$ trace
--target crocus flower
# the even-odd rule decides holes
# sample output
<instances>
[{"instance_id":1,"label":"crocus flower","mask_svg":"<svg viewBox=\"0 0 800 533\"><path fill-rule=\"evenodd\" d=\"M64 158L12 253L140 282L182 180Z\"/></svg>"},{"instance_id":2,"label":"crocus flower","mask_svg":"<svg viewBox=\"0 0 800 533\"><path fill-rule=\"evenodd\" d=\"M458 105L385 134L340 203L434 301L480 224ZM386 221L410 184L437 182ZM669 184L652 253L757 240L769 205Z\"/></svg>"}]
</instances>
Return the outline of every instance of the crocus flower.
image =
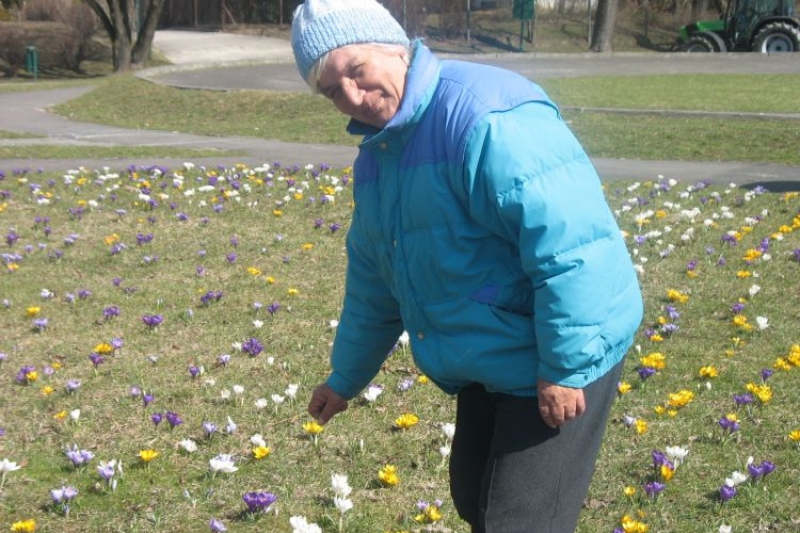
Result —
<instances>
[{"instance_id":1,"label":"crocus flower","mask_svg":"<svg viewBox=\"0 0 800 533\"><path fill-rule=\"evenodd\" d=\"M74 393L80 388L81 384L80 380L74 379L69 379L66 383L66 384L65 388L68 393Z\"/></svg>"},{"instance_id":2,"label":"crocus flower","mask_svg":"<svg viewBox=\"0 0 800 533\"><path fill-rule=\"evenodd\" d=\"M363 394L364 399L368 402L371 403L375 401L381 395L383 391L383 387L379 385L371 385L367 387L367 390Z\"/></svg>"},{"instance_id":3,"label":"crocus flower","mask_svg":"<svg viewBox=\"0 0 800 533\"><path fill-rule=\"evenodd\" d=\"M95 369L106 360L105 359L102 355L92 352L88 357L89 359L92 363Z\"/></svg>"},{"instance_id":4,"label":"crocus flower","mask_svg":"<svg viewBox=\"0 0 800 533\"><path fill-rule=\"evenodd\" d=\"M732 499L737 493L737 489L733 486L726 484L720 488L719 492L720 498L723 503L728 501Z\"/></svg>"},{"instance_id":5,"label":"crocus flower","mask_svg":"<svg viewBox=\"0 0 800 533\"><path fill-rule=\"evenodd\" d=\"M211 532L216 533L221 533L227 531L227 527L220 521L212 517L209 522L209 527Z\"/></svg>"},{"instance_id":6,"label":"crocus flower","mask_svg":"<svg viewBox=\"0 0 800 533\"><path fill-rule=\"evenodd\" d=\"M229 454L220 454L209 460L209 466L213 474L219 472L228 473L232 473L238 470L234 463L233 457Z\"/></svg>"},{"instance_id":7,"label":"crocus flower","mask_svg":"<svg viewBox=\"0 0 800 533\"><path fill-rule=\"evenodd\" d=\"M145 314L141 316L142 321L147 327L152 328L157 328L163 321L163 316L158 314Z\"/></svg>"},{"instance_id":8,"label":"crocus flower","mask_svg":"<svg viewBox=\"0 0 800 533\"><path fill-rule=\"evenodd\" d=\"M251 338L242 343L241 350L246 353L252 357L259 355L263 350L263 345L255 338Z\"/></svg>"},{"instance_id":9,"label":"crocus flower","mask_svg":"<svg viewBox=\"0 0 800 533\"><path fill-rule=\"evenodd\" d=\"M165 417L170 425L171 429L173 429L177 426L183 423L182 419L180 417L177 413L170 411L165 412Z\"/></svg>"},{"instance_id":10,"label":"crocus flower","mask_svg":"<svg viewBox=\"0 0 800 533\"><path fill-rule=\"evenodd\" d=\"M76 497L79 491L75 487L69 486L63 486L60 488L50 490L51 499L53 500L53 503L62 504L70 501Z\"/></svg>"},{"instance_id":11,"label":"crocus flower","mask_svg":"<svg viewBox=\"0 0 800 533\"><path fill-rule=\"evenodd\" d=\"M70 448L65 449L65 453L68 459L72 462L73 466L78 467L83 467L90 461L94 458L94 453L90 451L86 450L82 450L78 449L77 445L74 445Z\"/></svg>"},{"instance_id":12,"label":"crocus flower","mask_svg":"<svg viewBox=\"0 0 800 533\"><path fill-rule=\"evenodd\" d=\"M335 495L342 498L346 498L351 493L352 489L348 482L348 478L346 475L338 474L333 474L331 477L331 486L334 491Z\"/></svg>"},{"instance_id":13,"label":"crocus flower","mask_svg":"<svg viewBox=\"0 0 800 533\"><path fill-rule=\"evenodd\" d=\"M665 484L656 481L647 482L644 486L644 491L650 498L657 499L658 495L663 491L666 486Z\"/></svg>"},{"instance_id":14,"label":"crocus flower","mask_svg":"<svg viewBox=\"0 0 800 533\"><path fill-rule=\"evenodd\" d=\"M205 435L208 438L212 437L217 430L218 426L212 422L208 421L204 421L202 425Z\"/></svg>"},{"instance_id":15,"label":"crocus flower","mask_svg":"<svg viewBox=\"0 0 800 533\"><path fill-rule=\"evenodd\" d=\"M277 496L269 492L248 492L243 495L243 499L250 513L264 512L263 513L269 512L270 508L277 500Z\"/></svg>"},{"instance_id":16,"label":"crocus flower","mask_svg":"<svg viewBox=\"0 0 800 533\"><path fill-rule=\"evenodd\" d=\"M394 421L394 426L399 429L407 429L415 425L419 422L419 417L412 413L404 413Z\"/></svg>"},{"instance_id":17,"label":"crocus flower","mask_svg":"<svg viewBox=\"0 0 800 533\"><path fill-rule=\"evenodd\" d=\"M148 407L150 403L151 403L155 400L155 396L153 394L149 393L145 393L142 397L144 408Z\"/></svg>"},{"instance_id":18,"label":"crocus flower","mask_svg":"<svg viewBox=\"0 0 800 533\"><path fill-rule=\"evenodd\" d=\"M294 516L289 519L290 524L293 529L292 533L322 533L321 527L314 523L309 523L305 516Z\"/></svg>"},{"instance_id":19,"label":"crocus flower","mask_svg":"<svg viewBox=\"0 0 800 533\"><path fill-rule=\"evenodd\" d=\"M456 426L454 423L444 423L441 425L441 429L444 435L448 440L452 440L455 436Z\"/></svg>"},{"instance_id":20,"label":"crocus flower","mask_svg":"<svg viewBox=\"0 0 800 533\"><path fill-rule=\"evenodd\" d=\"M6 479L7 474L11 472L15 471L21 468L16 462L9 461L7 458L3 458L0 462L0 489L4 486Z\"/></svg>"},{"instance_id":21,"label":"crocus flower","mask_svg":"<svg viewBox=\"0 0 800 533\"><path fill-rule=\"evenodd\" d=\"M196 442L191 439L187 439L180 440L179 445L182 450L188 453L192 453L197 451L197 446Z\"/></svg>"},{"instance_id":22,"label":"crocus flower","mask_svg":"<svg viewBox=\"0 0 800 533\"><path fill-rule=\"evenodd\" d=\"M151 420L156 427L161 423L163 419L163 415L159 412L156 412L151 415Z\"/></svg>"}]
</instances>

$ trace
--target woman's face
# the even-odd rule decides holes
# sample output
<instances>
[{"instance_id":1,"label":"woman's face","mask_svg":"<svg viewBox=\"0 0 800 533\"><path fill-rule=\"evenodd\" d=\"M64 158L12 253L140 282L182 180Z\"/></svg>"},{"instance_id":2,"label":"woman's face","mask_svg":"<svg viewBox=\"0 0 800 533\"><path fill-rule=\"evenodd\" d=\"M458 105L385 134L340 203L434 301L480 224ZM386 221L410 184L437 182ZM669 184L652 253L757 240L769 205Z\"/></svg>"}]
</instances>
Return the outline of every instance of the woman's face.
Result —
<instances>
[{"instance_id":1,"label":"woman's face","mask_svg":"<svg viewBox=\"0 0 800 533\"><path fill-rule=\"evenodd\" d=\"M403 47L388 47L371 44L362 44L342 47L331 51L319 77L318 91L331 100L338 110L356 120L382 129L397 112L404 92L405 77L408 69L406 52Z\"/></svg>"}]
</instances>

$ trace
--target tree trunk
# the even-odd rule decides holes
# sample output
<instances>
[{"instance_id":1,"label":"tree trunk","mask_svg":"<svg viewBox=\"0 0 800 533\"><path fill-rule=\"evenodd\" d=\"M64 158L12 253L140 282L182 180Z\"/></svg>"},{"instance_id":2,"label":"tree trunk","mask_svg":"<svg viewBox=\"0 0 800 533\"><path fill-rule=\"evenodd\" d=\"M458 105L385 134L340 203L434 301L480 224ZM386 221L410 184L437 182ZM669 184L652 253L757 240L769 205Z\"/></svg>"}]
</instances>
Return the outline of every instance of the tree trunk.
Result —
<instances>
[{"instance_id":1,"label":"tree trunk","mask_svg":"<svg viewBox=\"0 0 800 533\"><path fill-rule=\"evenodd\" d=\"M597 52L609 52L613 50L613 40L614 28L618 5L618 0L598 0L596 11L594 29L592 36L590 50Z\"/></svg>"},{"instance_id":2,"label":"tree trunk","mask_svg":"<svg viewBox=\"0 0 800 533\"><path fill-rule=\"evenodd\" d=\"M121 72L136 68L142 68L148 59L154 36L165 0L84 0L99 18L111 42L113 68L115 72Z\"/></svg>"},{"instance_id":3,"label":"tree trunk","mask_svg":"<svg viewBox=\"0 0 800 533\"><path fill-rule=\"evenodd\" d=\"M133 68L139 68L143 67L149 57L155 32L157 28L160 14L162 10L165 0L150 0L147 7L142 23L139 28L136 41L131 53L131 60Z\"/></svg>"}]
</instances>

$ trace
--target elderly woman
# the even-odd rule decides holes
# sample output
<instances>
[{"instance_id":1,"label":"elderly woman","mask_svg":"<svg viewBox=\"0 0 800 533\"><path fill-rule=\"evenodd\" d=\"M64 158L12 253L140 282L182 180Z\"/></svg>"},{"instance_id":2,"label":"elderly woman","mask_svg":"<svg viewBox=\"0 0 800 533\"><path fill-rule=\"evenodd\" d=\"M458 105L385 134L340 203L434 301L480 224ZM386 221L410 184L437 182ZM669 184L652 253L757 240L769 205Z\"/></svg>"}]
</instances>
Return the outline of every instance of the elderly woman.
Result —
<instances>
[{"instance_id":1,"label":"elderly woman","mask_svg":"<svg viewBox=\"0 0 800 533\"><path fill-rule=\"evenodd\" d=\"M445 392L457 395L456 429L450 465L451 492L456 509L475 533L573 532L590 482L625 356L643 314L639 285L620 231L606 203L592 163L561 118L557 108L540 87L509 71L461 61L439 61L421 41L410 43L398 22L375 0L307 0L294 12L292 43L298 70L313 90L327 97L339 111L351 117L347 131L363 137L354 167L355 210L347 241L348 265L344 303L331 356L332 373L313 393L308 412L325 424L374 378L401 332L409 331L416 365Z\"/></svg>"}]
</instances>

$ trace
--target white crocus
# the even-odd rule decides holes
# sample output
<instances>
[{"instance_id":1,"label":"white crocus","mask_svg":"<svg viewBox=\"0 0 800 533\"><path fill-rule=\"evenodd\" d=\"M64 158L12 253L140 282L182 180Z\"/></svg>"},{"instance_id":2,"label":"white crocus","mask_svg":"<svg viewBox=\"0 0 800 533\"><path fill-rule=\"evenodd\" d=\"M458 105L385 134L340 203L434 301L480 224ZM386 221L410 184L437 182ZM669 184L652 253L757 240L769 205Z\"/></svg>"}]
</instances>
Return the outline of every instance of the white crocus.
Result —
<instances>
[{"instance_id":1,"label":"white crocus","mask_svg":"<svg viewBox=\"0 0 800 533\"><path fill-rule=\"evenodd\" d=\"M297 393L299 389L299 385L297 384L289 384L284 392L285 392L286 396L291 400L295 400L296 398Z\"/></svg>"},{"instance_id":2,"label":"white crocus","mask_svg":"<svg viewBox=\"0 0 800 533\"><path fill-rule=\"evenodd\" d=\"M352 509L353 505L352 500L346 498L334 497L334 504L339 512L343 514Z\"/></svg>"},{"instance_id":3,"label":"white crocus","mask_svg":"<svg viewBox=\"0 0 800 533\"><path fill-rule=\"evenodd\" d=\"M352 489L348 483L348 479L346 475L336 474L331 475L331 485L337 497L346 498L351 493Z\"/></svg>"},{"instance_id":4,"label":"white crocus","mask_svg":"<svg viewBox=\"0 0 800 533\"><path fill-rule=\"evenodd\" d=\"M731 487L734 487L743 483L747 482L749 478L747 475L738 471L734 471L731 475L731 477L725 479L725 484Z\"/></svg>"},{"instance_id":5,"label":"white crocus","mask_svg":"<svg viewBox=\"0 0 800 533\"><path fill-rule=\"evenodd\" d=\"M255 447L266 447L266 444L267 445L265 440L261 434L254 434L250 439L250 443Z\"/></svg>"},{"instance_id":6,"label":"white crocus","mask_svg":"<svg viewBox=\"0 0 800 533\"><path fill-rule=\"evenodd\" d=\"M6 477L8 473L15 471L22 467L15 462L11 461L4 457L0 463L0 489L5 483Z\"/></svg>"},{"instance_id":7,"label":"white crocus","mask_svg":"<svg viewBox=\"0 0 800 533\"><path fill-rule=\"evenodd\" d=\"M665 452L667 456L673 464L676 469L679 466L683 463L689 452L687 448L679 446L667 446Z\"/></svg>"},{"instance_id":8,"label":"white crocus","mask_svg":"<svg viewBox=\"0 0 800 533\"><path fill-rule=\"evenodd\" d=\"M757 326L760 330L764 330L768 328L769 327L768 318L763 316L757 316L756 319Z\"/></svg>"},{"instance_id":9,"label":"white crocus","mask_svg":"<svg viewBox=\"0 0 800 533\"><path fill-rule=\"evenodd\" d=\"M198 448L196 442L191 439L187 438L180 441L179 445L181 449L188 453L194 453Z\"/></svg>"},{"instance_id":10,"label":"white crocus","mask_svg":"<svg viewBox=\"0 0 800 533\"><path fill-rule=\"evenodd\" d=\"M293 529L292 533L322 533L321 527L314 523L309 523L305 517L306 516L292 516L289 521L290 524Z\"/></svg>"},{"instance_id":11,"label":"white crocus","mask_svg":"<svg viewBox=\"0 0 800 533\"><path fill-rule=\"evenodd\" d=\"M441 429L445 436L448 440L452 440L454 438L456 427L454 423L444 423L441 425Z\"/></svg>"},{"instance_id":12,"label":"white crocus","mask_svg":"<svg viewBox=\"0 0 800 533\"><path fill-rule=\"evenodd\" d=\"M227 454L220 454L209 460L209 464L210 468L215 475L217 472L232 473L238 470L231 455Z\"/></svg>"},{"instance_id":13,"label":"white crocus","mask_svg":"<svg viewBox=\"0 0 800 533\"><path fill-rule=\"evenodd\" d=\"M382 394L383 388L377 385L370 385L367 389L363 394L363 398L368 402L372 403Z\"/></svg>"}]
</instances>

